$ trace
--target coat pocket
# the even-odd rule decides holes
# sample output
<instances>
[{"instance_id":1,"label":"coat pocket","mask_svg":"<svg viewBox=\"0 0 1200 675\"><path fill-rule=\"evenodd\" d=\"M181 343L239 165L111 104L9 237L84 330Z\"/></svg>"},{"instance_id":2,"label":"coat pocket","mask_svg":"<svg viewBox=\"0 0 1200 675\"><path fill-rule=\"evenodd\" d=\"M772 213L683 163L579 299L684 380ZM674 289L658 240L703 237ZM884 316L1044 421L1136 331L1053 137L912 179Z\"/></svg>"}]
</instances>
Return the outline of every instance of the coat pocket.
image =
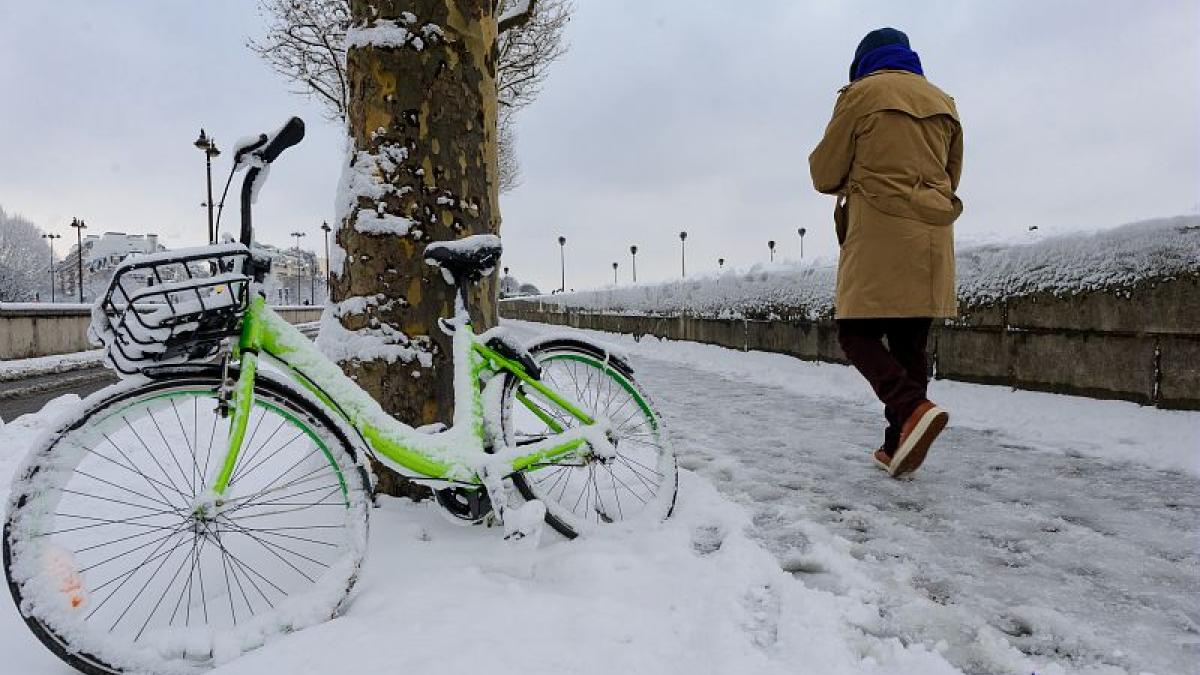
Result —
<instances>
[{"instance_id":1,"label":"coat pocket","mask_svg":"<svg viewBox=\"0 0 1200 675\"><path fill-rule=\"evenodd\" d=\"M953 193L948 183L928 180L919 180L913 187L909 197L910 204L915 215L924 222L936 225L951 225L961 213L961 203Z\"/></svg>"},{"instance_id":2,"label":"coat pocket","mask_svg":"<svg viewBox=\"0 0 1200 675\"><path fill-rule=\"evenodd\" d=\"M849 220L848 207L848 196L844 195L839 195L835 203L834 216L835 229L839 246L844 245L848 231Z\"/></svg>"}]
</instances>

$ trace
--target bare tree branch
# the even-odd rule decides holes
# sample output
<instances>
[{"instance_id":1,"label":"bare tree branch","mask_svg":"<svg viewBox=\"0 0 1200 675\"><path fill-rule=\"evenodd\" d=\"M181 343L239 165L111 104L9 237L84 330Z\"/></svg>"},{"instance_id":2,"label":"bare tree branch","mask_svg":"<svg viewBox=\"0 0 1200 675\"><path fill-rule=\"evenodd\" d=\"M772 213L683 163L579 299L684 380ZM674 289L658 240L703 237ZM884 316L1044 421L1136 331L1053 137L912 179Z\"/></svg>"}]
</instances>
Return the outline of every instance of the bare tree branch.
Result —
<instances>
[{"instance_id":1,"label":"bare tree branch","mask_svg":"<svg viewBox=\"0 0 1200 675\"><path fill-rule=\"evenodd\" d=\"M265 37L247 40L247 46L277 72L296 85L293 91L312 98L321 104L328 119L345 121L348 95L345 36L351 22L349 0L259 0L259 10L266 24ZM572 0L502 0L499 4L497 82L499 116L500 190L507 191L519 184L519 167L515 155L513 114L536 100L551 64L568 51L562 36L573 9Z\"/></svg>"},{"instance_id":2,"label":"bare tree branch","mask_svg":"<svg viewBox=\"0 0 1200 675\"><path fill-rule=\"evenodd\" d=\"M516 0L516 2L497 19L498 31L501 35L514 28L524 26L534 15L534 9L536 5L536 0Z\"/></svg>"}]
</instances>

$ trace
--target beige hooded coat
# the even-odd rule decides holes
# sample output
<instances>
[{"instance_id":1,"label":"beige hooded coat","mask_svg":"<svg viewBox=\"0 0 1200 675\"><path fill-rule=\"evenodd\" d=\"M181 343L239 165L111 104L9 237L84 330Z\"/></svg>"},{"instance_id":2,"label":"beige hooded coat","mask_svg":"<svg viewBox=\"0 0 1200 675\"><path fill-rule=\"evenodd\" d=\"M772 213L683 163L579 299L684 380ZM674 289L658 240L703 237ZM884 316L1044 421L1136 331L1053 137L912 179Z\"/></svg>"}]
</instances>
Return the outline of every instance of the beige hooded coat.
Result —
<instances>
[{"instance_id":1,"label":"beige hooded coat","mask_svg":"<svg viewBox=\"0 0 1200 675\"><path fill-rule=\"evenodd\" d=\"M953 224L963 209L956 192L961 174L963 146L961 127L953 99L919 75L899 70L883 70L863 77L842 89L823 139L809 157L811 175L815 188L822 193L844 195L847 199L847 225L839 261L836 298L836 318L951 317L957 313L953 235Z\"/></svg>"}]
</instances>

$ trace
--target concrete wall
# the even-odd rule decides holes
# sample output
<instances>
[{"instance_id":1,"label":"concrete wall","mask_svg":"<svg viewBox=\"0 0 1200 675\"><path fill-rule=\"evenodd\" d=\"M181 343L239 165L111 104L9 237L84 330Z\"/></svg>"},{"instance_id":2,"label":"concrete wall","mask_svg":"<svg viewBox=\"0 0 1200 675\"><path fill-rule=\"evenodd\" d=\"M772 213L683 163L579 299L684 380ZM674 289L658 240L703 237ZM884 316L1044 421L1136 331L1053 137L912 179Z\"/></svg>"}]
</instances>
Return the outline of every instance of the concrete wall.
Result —
<instances>
[{"instance_id":1,"label":"concrete wall","mask_svg":"<svg viewBox=\"0 0 1200 675\"><path fill-rule=\"evenodd\" d=\"M84 306L72 305L59 307L52 305L36 306L20 305L16 307L0 307L0 360L19 359L84 351L97 348L87 340L87 329L90 323L90 309ZM288 321L295 324L320 320L321 307L285 307L275 309Z\"/></svg>"},{"instance_id":2,"label":"concrete wall","mask_svg":"<svg viewBox=\"0 0 1200 675\"><path fill-rule=\"evenodd\" d=\"M1200 409L1200 276L1149 281L1117 292L1096 292L1061 298L1045 295L1015 297L984 306L963 307L958 320L936 327L930 341L931 360L937 377L942 378L1104 398L1113 398L1177 409ZM832 321L760 321L740 319L609 315L530 300L506 300L499 305L503 317L613 332L710 343L741 350L751 349L787 354L801 359L845 363Z\"/></svg>"}]
</instances>

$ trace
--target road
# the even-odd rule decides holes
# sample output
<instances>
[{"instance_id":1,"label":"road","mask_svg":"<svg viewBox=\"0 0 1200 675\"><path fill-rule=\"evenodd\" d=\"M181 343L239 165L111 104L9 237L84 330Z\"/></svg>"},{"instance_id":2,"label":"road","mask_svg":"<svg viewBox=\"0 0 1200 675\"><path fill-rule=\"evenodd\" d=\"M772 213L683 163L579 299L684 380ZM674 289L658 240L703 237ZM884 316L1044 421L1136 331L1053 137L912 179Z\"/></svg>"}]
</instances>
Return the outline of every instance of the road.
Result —
<instances>
[{"instance_id":1,"label":"road","mask_svg":"<svg viewBox=\"0 0 1200 675\"><path fill-rule=\"evenodd\" d=\"M0 382L0 419L11 420L22 415L40 410L47 402L64 394L76 394L83 397L103 387L116 382L118 378L110 370L97 366L64 372L37 375L19 380Z\"/></svg>"}]
</instances>

